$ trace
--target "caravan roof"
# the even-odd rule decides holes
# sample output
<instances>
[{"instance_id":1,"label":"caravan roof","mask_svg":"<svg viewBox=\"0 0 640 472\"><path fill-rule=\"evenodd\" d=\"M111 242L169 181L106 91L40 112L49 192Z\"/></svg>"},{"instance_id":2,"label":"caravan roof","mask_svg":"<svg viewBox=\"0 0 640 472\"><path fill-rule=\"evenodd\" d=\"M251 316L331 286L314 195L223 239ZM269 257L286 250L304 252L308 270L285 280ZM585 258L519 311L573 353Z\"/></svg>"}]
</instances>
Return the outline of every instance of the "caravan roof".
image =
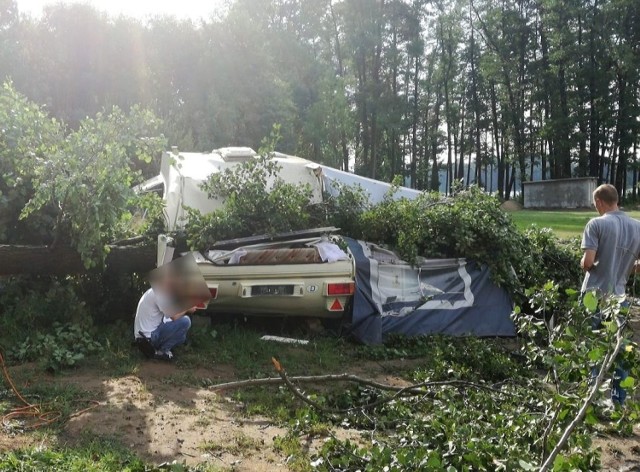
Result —
<instances>
[{"instance_id":1,"label":"caravan roof","mask_svg":"<svg viewBox=\"0 0 640 472\"><path fill-rule=\"evenodd\" d=\"M226 147L207 153L178 152L175 148L163 154L160 174L164 187L165 210L168 230L172 231L184 225L186 216L185 207L194 208L203 213L209 213L220 208L223 203L220 199L211 199L201 188L201 184L212 174L221 172L242 162L260 157L253 149L246 147ZM322 202L324 192L330 195L338 194L341 185L359 185L368 193L372 204L380 202L392 187L387 183L356 175L326 166L295 156L274 152L271 157L281 168L278 177L288 183L294 184L309 185L312 190L312 202ZM421 192L400 186L395 193L393 198L416 198Z\"/></svg>"}]
</instances>

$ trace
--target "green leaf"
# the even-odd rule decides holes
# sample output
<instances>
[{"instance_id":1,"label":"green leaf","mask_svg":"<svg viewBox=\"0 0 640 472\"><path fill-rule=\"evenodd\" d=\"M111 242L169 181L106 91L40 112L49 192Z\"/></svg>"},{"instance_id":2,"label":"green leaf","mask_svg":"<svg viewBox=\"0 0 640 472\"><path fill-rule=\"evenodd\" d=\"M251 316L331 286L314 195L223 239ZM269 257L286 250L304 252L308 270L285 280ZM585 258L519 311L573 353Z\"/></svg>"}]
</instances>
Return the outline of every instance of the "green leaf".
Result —
<instances>
[{"instance_id":1,"label":"green leaf","mask_svg":"<svg viewBox=\"0 0 640 472\"><path fill-rule=\"evenodd\" d=\"M608 332L612 334L616 333L618 329L618 327L616 323L612 321L607 321L602 323Z\"/></svg>"},{"instance_id":2,"label":"green leaf","mask_svg":"<svg viewBox=\"0 0 640 472\"><path fill-rule=\"evenodd\" d=\"M592 362L598 361L602 359L604 354L602 349L600 348L596 348L589 351L588 356L589 360L594 361Z\"/></svg>"},{"instance_id":3,"label":"green leaf","mask_svg":"<svg viewBox=\"0 0 640 472\"><path fill-rule=\"evenodd\" d=\"M620 382L620 387L625 388L633 388L635 384L635 380L633 377L629 376Z\"/></svg>"},{"instance_id":4,"label":"green leaf","mask_svg":"<svg viewBox=\"0 0 640 472\"><path fill-rule=\"evenodd\" d=\"M534 465L521 459L518 462L522 470L529 471L537 470L538 468Z\"/></svg>"},{"instance_id":5,"label":"green leaf","mask_svg":"<svg viewBox=\"0 0 640 472\"><path fill-rule=\"evenodd\" d=\"M564 420L569 412L569 409L565 408L566 409L561 410L559 414L558 413L558 418L560 421Z\"/></svg>"},{"instance_id":6,"label":"green leaf","mask_svg":"<svg viewBox=\"0 0 640 472\"><path fill-rule=\"evenodd\" d=\"M583 299L583 303L585 307L590 313L594 313L597 311L598 305L598 300L594 292L588 292L584 295Z\"/></svg>"},{"instance_id":7,"label":"green leaf","mask_svg":"<svg viewBox=\"0 0 640 472\"><path fill-rule=\"evenodd\" d=\"M594 412L594 411L593 407L590 407L587 411L584 421L586 425L593 425L598 424L598 419Z\"/></svg>"},{"instance_id":8,"label":"green leaf","mask_svg":"<svg viewBox=\"0 0 640 472\"><path fill-rule=\"evenodd\" d=\"M569 462L566 457L565 457L561 455L557 455L554 461L553 470L563 470L563 467L569 463Z\"/></svg>"}]
</instances>

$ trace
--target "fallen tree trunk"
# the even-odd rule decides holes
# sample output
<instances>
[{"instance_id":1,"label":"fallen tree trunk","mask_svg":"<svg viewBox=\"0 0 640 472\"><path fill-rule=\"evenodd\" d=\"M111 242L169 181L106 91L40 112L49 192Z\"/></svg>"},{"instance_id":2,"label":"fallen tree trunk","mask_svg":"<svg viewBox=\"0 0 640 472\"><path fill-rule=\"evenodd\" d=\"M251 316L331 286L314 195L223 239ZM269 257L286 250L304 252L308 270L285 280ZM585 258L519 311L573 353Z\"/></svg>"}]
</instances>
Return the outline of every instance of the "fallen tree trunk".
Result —
<instances>
[{"instance_id":1,"label":"fallen tree trunk","mask_svg":"<svg viewBox=\"0 0 640 472\"><path fill-rule=\"evenodd\" d=\"M88 272L76 250L67 246L59 246L54 249L44 246L0 245L0 276L13 275L63 275L84 273ZM156 256L156 248L152 246L109 246L110 251L106 258L105 271L112 273L123 273L146 272L155 268Z\"/></svg>"}]
</instances>

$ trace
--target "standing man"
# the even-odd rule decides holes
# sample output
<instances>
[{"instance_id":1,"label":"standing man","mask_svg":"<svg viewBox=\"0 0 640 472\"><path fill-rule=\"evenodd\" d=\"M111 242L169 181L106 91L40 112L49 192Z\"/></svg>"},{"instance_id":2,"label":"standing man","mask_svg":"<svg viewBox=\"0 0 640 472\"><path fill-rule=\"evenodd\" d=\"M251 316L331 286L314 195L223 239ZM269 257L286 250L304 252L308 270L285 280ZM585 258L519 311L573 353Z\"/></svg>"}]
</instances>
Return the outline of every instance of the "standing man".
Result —
<instances>
[{"instance_id":1,"label":"standing man","mask_svg":"<svg viewBox=\"0 0 640 472\"><path fill-rule=\"evenodd\" d=\"M600 186L593 192L593 202L600 216L592 219L586 225L582 239L581 247L584 252L581 262L581 266L585 273L581 290L583 294L594 289L600 297L612 296L622 300L625 296L625 289L629 276L633 272L640 271L637 259L640 254L640 222L628 216L618 208L618 194L616 188L608 183ZM612 389L612 400L622 405L627 393L619 386L620 382L628 375L621 368L617 366ZM594 323L594 329L598 329L601 325L598 317Z\"/></svg>"},{"instance_id":2,"label":"standing man","mask_svg":"<svg viewBox=\"0 0 640 472\"><path fill-rule=\"evenodd\" d=\"M139 302L136 313L134 324L134 337L139 348L147 357L169 361L173 360L172 348L185 342L188 331L191 325L191 321L187 313L194 313L195 307L188 310L176 313L172 307L176 305L169 294L158 289L151 288L144 293Z\"/></svg>"}]
</instances>

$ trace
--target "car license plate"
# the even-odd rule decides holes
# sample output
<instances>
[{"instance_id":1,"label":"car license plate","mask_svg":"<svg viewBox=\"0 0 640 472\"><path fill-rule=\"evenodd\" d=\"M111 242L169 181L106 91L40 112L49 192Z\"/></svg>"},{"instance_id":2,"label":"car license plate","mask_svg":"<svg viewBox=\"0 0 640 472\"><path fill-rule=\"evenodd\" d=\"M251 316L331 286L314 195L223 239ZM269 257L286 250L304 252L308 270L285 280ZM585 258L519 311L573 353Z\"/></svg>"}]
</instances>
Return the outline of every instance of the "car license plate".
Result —
<instances>
[{"instance_id":1,"label":"car license plate","mask_svg":"<svg viewBox=\"0 0 640 472\"><path fill-rule=\"evenodd\" d=\"M294 285L255 285L251 287L251 296L290 296L294 294Z\"/></svg>"}]
</instances>

